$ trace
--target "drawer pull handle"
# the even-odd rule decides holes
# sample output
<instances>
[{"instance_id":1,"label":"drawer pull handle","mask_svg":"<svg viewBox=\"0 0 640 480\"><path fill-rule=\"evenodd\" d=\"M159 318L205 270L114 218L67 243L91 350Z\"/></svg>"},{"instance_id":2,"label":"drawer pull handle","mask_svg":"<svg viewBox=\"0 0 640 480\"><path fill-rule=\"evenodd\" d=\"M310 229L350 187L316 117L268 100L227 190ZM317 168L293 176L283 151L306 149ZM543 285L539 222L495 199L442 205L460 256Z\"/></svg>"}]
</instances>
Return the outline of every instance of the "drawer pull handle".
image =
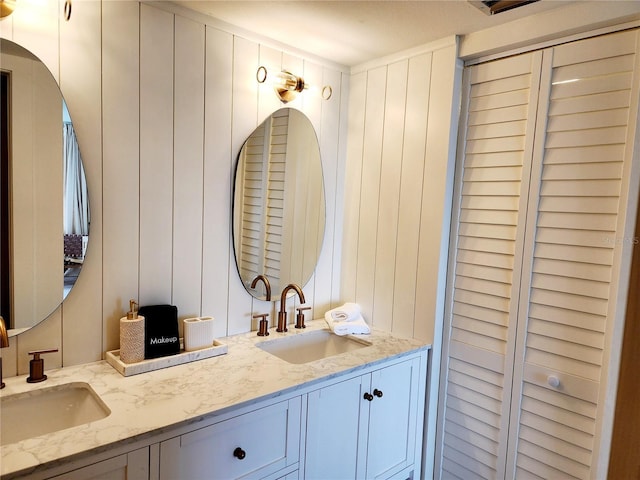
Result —
<instances>
[{"instance_id":1,"label":"drawer pull handle","mask_svg":"<svg viewBox=\"0 0 640 480\"><path fill-rule=\"evenodd\" d=\"M379 398L381 398L383 396L383 392L381 390L375 389L374 388L373 395L374 395Z\"/></svg>"},{"instance_id":2,"label":"drawer pull handle","mask_svg":"<svg viewBox=\"0 0 640 480\"><path fill-rule=\"evenodd\" d=\"M242 448L238 447L233 451L233 456L240 460L244 459L246 457L246 453Z\"/></svg>"},{"instance_id":3,"label":"drawer pull handle","mask_svg":"<svg viewBox=\"0 0 640 480\"><path fill-rule=\"evenodd\" d=\"M363 398L368 401L372 401L374 397L370 393L366 392L365 393Z\"/></svg>"}]
</instances>

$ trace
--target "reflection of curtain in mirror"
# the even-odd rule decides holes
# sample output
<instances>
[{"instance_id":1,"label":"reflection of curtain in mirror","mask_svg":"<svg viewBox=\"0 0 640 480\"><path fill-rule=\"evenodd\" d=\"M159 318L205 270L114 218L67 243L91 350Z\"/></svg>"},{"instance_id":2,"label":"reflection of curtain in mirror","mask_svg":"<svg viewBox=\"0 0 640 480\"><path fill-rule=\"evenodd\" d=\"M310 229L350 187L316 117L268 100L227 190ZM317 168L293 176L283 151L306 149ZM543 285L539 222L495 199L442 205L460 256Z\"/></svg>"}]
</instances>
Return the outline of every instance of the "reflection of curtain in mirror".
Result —
<instances>
[{"instance_id":1,"label":"reflection of curtain in mirror","mask_svg":"<svg viewBox=\"0 0 640 480\"><path fill-rule=\"evenodd\" d=\"M89 209L88 194L85 175L83 168L78 145L72 123L63 123L64 151L64 234L71 234L88 235L89 225Z\"/></svg>"}]
</instances>

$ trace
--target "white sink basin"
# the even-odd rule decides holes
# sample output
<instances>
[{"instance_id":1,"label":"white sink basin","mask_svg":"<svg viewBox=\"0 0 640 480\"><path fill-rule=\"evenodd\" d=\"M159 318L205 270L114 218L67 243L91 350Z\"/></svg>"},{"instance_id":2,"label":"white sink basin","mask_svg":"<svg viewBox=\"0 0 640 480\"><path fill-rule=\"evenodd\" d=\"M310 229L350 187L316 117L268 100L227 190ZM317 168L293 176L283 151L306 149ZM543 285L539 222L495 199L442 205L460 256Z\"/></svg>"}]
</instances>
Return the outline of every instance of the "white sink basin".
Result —
<instances>
[{"instance_id":1,"label":"white sink basin","mask_svg":"<svg viewBox=\"0 0 640 480\"><path fill-rule=\"evenodd\" d=\"M89 385L85 383L71 383L8 396L0 399L0 442L4 445L84 424L107 417L111 412Z\"/></svg>"},{"instance_id":2,"label":"white sink basin","mask_svg":"<svg viewBox=\"0 0 640 480\"><path fill-rule=\"evenodd\" d=\"M367 341L344 336L338 336L327 330L318 330L314 331L296 334L283 338L273 340L269 340L256 344L259 348L281 359L294 364L302 364L363 348L372 345Z\"/></svg>"}]
</instances>

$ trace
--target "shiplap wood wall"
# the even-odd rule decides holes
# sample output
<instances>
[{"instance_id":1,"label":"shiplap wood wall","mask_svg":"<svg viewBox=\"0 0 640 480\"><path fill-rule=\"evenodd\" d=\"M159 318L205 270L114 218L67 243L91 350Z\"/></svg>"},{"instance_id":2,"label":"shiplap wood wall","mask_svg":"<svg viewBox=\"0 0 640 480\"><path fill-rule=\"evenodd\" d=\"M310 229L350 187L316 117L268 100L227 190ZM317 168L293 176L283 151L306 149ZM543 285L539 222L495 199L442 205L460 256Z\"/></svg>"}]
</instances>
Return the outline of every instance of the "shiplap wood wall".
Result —
<instances>
[{"instance_id":1,"label":"shiplap wood wall","mask_svg":"<svg viewBox=\"0 0 640 480\"><path fill-rule=\"evenodd\" d=\"M444 273L446 264L454 149L456 125L451 123L457 116L456 89L456 51L455 38L423 49L353 70L350 86L348 158L345 187L345 220L342 275L342 296L344 300L357 302L361 305L365 319L375 327L401 335L433 342L443 285L439 280L439 273Z\"/></svg>"},{"instance_id":2,"label":"shiplap wood wall","mask_svg":"<svg viewBox=\"0 0 640 480\"><path fill-rule=\"evenodd\" d=\"M274 312L273 304L254 300L246 293L238 277L231 242L231 195L236 156L246 138L261 121L282 106L269 85L258 85L254 77L259 64L276 71L285 68L303 76L312 86L332 85L334 95L327 101L320 99L320 89L308 91L287 105L302 110L310 119L318 133L324 170L327 205L327 227L319 264L312 280L304 287L306 298L318 317L338 301L342 220L340 207L344 175L348 76L339 65L295 55L229 32L201 17L176 7L158 7L132 1L113 2L87 1L74 3L71 22L61 19L63 1L52 0L41 6L25 6L0 23L0 35L25 46L44 61L60 84L75 125L88 177L92 216L90 245L81 277L62 307L37 327L11 340L11 347L3 352L5 376L28 371L28 350L56 346L61 352L47 357L47 368L99 360L106 350L118 348L118 322L133 297L141 304L171 303L178 306L180 318L206 314L216 317L216 336L249 331L255 327L251 313Z\"/></svg>"}]
</instances>

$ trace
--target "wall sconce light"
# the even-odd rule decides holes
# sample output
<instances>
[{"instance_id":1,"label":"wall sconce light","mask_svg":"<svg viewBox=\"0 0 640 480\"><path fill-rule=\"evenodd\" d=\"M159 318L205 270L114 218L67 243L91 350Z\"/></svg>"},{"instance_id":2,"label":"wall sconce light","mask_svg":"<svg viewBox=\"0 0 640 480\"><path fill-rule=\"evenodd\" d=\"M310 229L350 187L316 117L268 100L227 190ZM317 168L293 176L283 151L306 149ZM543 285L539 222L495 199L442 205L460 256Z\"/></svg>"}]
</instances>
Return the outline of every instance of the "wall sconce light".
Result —
<instances>
[{"instance_id":1,"label":"wall sconce light","mask_svg":"<svg viewBox=\"0 0 640 480\"><path fill-rule=\"evenodd\" d=\"M295 99L296 94L310 87L305 82L303 78L295 75L287 71L283 70L275 75L275 78L270 79L275 91L280 100L284 103L287 103ZM266 82L269 75L266 67L261 66L257 69L256 76L256 80L261 84Z\"/></svg>"},{"instance_id":2,"label":"wall sconce light","mask_svg":"<svg viewBox=\"0 0 640 480\"><path fill-rule=\"evenodd\" d=\"M12 14L15 8L16 4L16 0L0 0L0 18L3 18L8 16Z\"/></svg>"},{"instance_id":3,"label":"wall sconce light","mask_svg":"<svg viewBox=\"0 0 640 480\"><path fill-rule=\"evenodd\" d=\"M286 103L295 99L297 93L302 92L305 88L309 88L305 84L304 79L289 72L283 70L278 74L274 83L274 88L278 96L282 102Z\"/></svg>"}]
</instances>

